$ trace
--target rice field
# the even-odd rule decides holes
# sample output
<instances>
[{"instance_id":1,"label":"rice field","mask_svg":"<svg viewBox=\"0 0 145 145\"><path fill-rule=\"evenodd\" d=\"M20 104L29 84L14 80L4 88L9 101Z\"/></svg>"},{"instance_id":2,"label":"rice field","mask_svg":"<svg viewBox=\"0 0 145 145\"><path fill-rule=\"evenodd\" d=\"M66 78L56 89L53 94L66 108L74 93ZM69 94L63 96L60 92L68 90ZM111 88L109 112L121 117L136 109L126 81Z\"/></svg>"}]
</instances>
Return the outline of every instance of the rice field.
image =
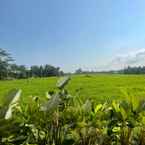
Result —
<instances>
[{"instance_id":1,"label":"rice field","mask_svg":"<svg viewBox=\"0 0 145 145\"><path fill-rule=\"evenodd\" d=\"M92 98L97 100L99 101L103 101L107 99L117 99L124 96L122 95L125 95L121 92L125 91L138 98L143 97L145 97L145 75L113 75L95 74L93 75L75 75L71 77L71 80L68 85L67 88L70 94L75 95L79 95L79 96L84 98L84 99L88 98ZM22 98L26 98L31 95L34 96L39 96L43 98L45 96L45 92L50 91L55 89L56 81L57 83L58 78L54 77L49 77L51 78L35 78L23 80L2 81L0 81L0 95L1 99L7 94L9 90L14 89L12 88L22 89L23 93L22 94Z\"/></svg>"}]
</instances>

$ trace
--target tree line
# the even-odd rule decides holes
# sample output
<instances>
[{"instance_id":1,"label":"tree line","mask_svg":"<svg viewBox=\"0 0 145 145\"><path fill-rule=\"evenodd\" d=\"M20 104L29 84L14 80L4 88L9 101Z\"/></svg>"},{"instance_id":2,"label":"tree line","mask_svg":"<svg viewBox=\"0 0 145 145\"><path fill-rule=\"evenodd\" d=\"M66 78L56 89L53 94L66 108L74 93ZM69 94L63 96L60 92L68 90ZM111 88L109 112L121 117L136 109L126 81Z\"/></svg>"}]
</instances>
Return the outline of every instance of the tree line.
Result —
<instances>
[{"instance_id":1,"label":"tree line","mask_svg":"<svg viewBox=\"0 0 145 145\"><path fill-rule=\"evenodd\" d=\"M75 74L95 74L99 73L108 74L145 74L145 66L133 66L135 67L131 66L129 66L125 68L120 70L116 70L102 71L85 71L80 68L75 71Z\"/></svg>"},{"instance_id":2,"label":"tree line","mask_svg":"<svg viewBox=\"0 0 145 145\"><path fill-rule=\"evenodd\" d=\"M137 66L133 67L129 66L128 67L122 70L121 72L125 74L145 74L145 66Z\"/></svg>"},{"instance_id":3,"label":"tree line","mask_svg":"<svg viewBox=\"0 0 145 145\"><path fill-rule=\"evenodd\" d=\"M18 79L34 77L46 77L55 76L59 76L64 74L63 71L61 71L59 67L55 67L51 65L45 64L47 65L43 65L37 66L39 65L34 65L28 68L26 66L22 65L18 65L13 63L14 61L14 60L9 53L5 50L1 48L0 49L0 77L1 81L3 79Z\"/></svg>"}]
</instances>

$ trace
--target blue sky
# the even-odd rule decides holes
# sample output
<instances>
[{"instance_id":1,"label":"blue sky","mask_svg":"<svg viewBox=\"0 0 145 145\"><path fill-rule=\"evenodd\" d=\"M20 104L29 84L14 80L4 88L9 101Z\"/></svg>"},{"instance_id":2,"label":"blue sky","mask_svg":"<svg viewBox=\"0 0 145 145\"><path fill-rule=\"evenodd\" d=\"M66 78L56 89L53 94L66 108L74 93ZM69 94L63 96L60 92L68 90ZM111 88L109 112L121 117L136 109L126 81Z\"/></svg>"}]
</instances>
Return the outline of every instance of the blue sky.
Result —
<instances>
[{"instance_id":1,"label":"blue sky","mask_svg":"<svg viewBox=\"0 0 145 145\"><path fill-rule=\"evenodd\" d=\"M50 64L61 67L64 71L74 71L76 68L81 67L85 69L95 69L106 64L118 55L123 54L130 53L130 52L145 48L145 0L0 0L0 47L8 50L15 59L17 64L24 64L28 66L36 64Z\"/></svg>"}]
</instances>

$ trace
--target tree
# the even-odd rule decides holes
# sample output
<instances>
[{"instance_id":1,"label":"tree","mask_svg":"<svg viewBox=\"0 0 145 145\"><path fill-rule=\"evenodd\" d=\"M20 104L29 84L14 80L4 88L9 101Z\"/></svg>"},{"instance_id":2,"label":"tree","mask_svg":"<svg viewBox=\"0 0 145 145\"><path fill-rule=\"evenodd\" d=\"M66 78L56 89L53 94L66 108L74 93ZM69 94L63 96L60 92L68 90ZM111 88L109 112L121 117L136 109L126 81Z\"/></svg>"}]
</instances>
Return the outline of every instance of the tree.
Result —
<instances>
[{"instance_id":1,"label":"tree","mask_svg":"<svg viewBox=\"0 0 145 145\"><path fill-rule=\"evenodd\" d=\"M31 76L34 77L40 77L40 71L39 66L35 65L33 66L31 66L30 70L31 72Z\"/></svg>"},{"instance_id":2,"label":"tree","mask_svg":"<svg viewBox=\"0 0 145 145\"><path fill-rule=\"evenodd\" d=\"M20 73L19 74L19 78L27 78L27 70L25 66L24 65L20 65L18 68L18 70Z\"/></svg>"},{"instance_id":3,"label":"tree","mask_svg":"<svg viewBox=\"0 0 145 145\"><path fill-rule=\"evenodd\" d=\"M9 53L8 53L4 50L0 48L0 79L14 78L19 79L23 78L36 77L41 77L58 76L63 74L63 72L59 70L61 69L59 67L55 67L47 64L48 65L43 65L39 66L35 65L30 67L30 69L27 68L23 65L19 65L10 63L13 61L13 60L10 55Z\"/></svg>"},{"instance_id":4,"label":"tree","mask_svg":"<svg viewBox=\"0 0 145 145\"><path fill-rule=\"evenodd\" d=\"M145 74L145 66L141 67L142 66L135 67L131 67L129 66L123 70L123 73L126 74Z\"/></svg>"},{"instance_id":5,"label":"tree","mask_svg":"<svg viewBox=\"0 0 145 145\"><path fill-rule=\"evenodd\" d=\"M59 74L59 70L60 68L59 67L55 67L50 65L45 65L44 68L44 75L45 77L54 76L58 76Z\"/></svg>"},{"instance_id":6,"label":"tree","mask_svg":"<svg viewBox=\"0 0 145 145\"><path fill-rule=\"evenodd\" d=\"M81 68L78 69L74 72L77 74L81 74L83 72Z\"/></svg>"},{"instance_id":7,"label":"tree","mask_svg":"<svg viewBox=\"0 0 145 145\"><path fill-rule=\"evenodd\" d=\"M11 64L11 68L10 71L11 69L10 77L19 79L23 78L27 78L30 77L30 70L26 69L27 68L23 65L21 65Z\"/></svg>"},{"instance_id":8,"label":"tree","mask_svg":"<svg viewBox=\"0 0 145 145\"><path fill-rule=\"evenodd\" d=\"M10 70L10 62L14 61L13 60L9 53L5 52L7 51L1 48L0 49L0 79L4 79L8 77Z\"/></svg>"}]
</instances>

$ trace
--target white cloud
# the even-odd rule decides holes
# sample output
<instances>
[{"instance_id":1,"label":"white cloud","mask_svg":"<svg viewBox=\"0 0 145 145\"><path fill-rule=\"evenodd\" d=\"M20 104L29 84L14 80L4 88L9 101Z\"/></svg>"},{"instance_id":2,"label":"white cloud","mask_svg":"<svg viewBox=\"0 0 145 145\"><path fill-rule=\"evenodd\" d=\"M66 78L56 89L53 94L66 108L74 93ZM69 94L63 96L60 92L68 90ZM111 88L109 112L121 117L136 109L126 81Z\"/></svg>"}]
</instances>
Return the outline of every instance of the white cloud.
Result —
<instances>
[{"instance_id":1,"label":"white cloud","mask_svg":"<svg viewBox=\"0 0 145 145\"><path fill-rule=\"evenodd\" d=\"M145 48L144 48L142 49L141 49L127 53L128 54L121 54L120 56L120 54L115 57L111 62L112 63L109 63L106 67L106 69L115 69L113 70L117 69L121 69L128 66L144 66L145 64Z\"/></svg>"}]
</instances>

